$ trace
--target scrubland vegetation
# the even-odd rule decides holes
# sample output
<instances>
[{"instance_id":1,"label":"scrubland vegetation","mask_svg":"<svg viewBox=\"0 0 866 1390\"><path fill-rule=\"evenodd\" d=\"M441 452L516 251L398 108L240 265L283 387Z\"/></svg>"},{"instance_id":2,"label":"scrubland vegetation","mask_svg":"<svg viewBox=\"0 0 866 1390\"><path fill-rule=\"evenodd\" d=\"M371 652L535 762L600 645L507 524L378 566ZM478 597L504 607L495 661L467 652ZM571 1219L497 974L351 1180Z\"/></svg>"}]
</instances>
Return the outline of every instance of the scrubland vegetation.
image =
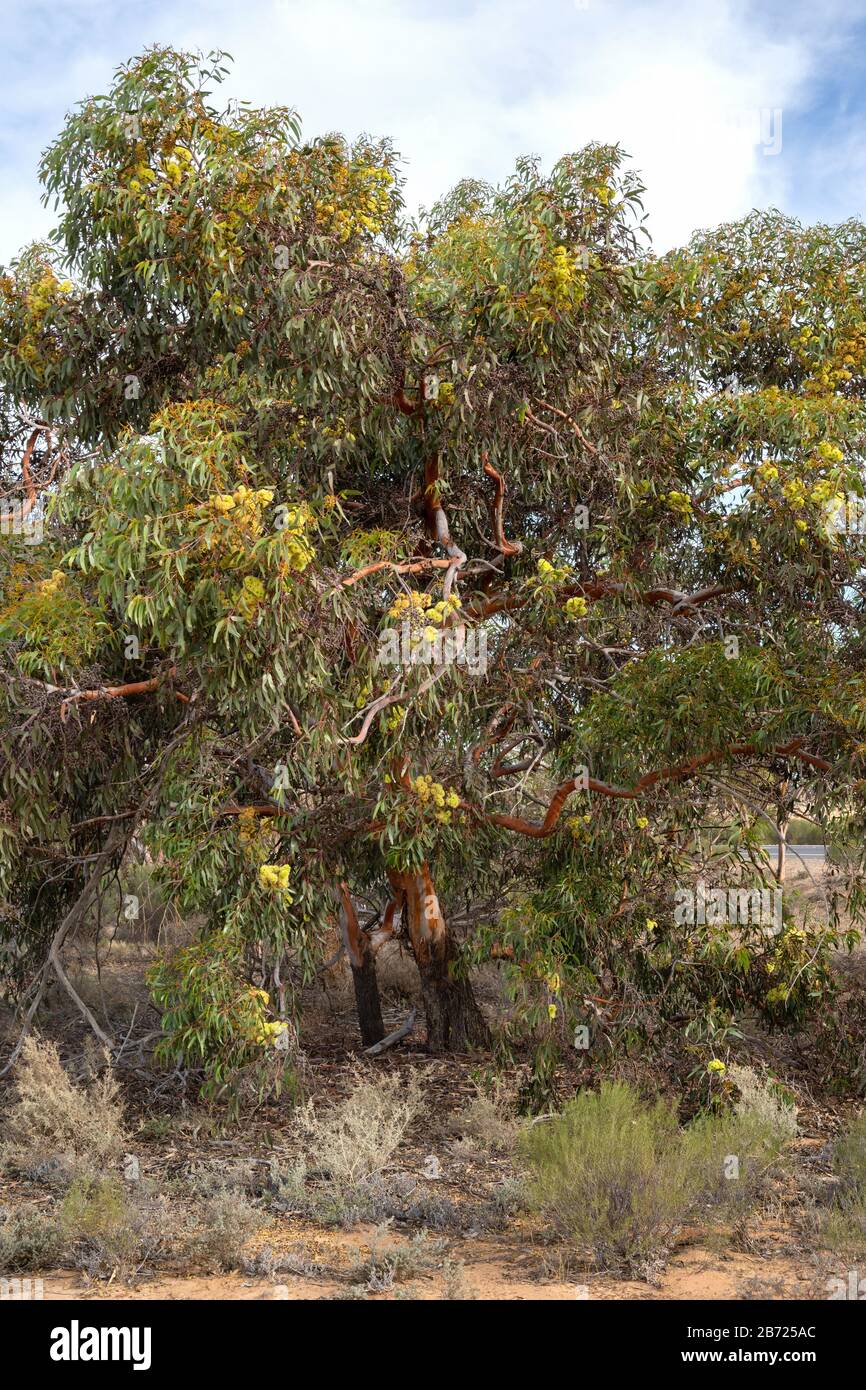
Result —
<instances>
[{"instance_id":1,"label":"scrubland vegetation","mask_svg":"<svg viewBox=\"0 0 866 1390\"><path fill-rule=\"evenodd\" d=\"M295 110L218 101L226 60L151 48L73 110L39 166L58 227L0 274L0 1272L38 1271L62 1289L299 1298L830 1297L866 1252L866 982L861 934L866 900L866 525L866 229L859 221L807 227L771 209L705 232L663 256L645 242L641 178L619 146L591 144L546 167L525 156L499 187L466 179L416 216L404 206L402 160L388 138L307 137Z\"/></svg>"}]
</instances>

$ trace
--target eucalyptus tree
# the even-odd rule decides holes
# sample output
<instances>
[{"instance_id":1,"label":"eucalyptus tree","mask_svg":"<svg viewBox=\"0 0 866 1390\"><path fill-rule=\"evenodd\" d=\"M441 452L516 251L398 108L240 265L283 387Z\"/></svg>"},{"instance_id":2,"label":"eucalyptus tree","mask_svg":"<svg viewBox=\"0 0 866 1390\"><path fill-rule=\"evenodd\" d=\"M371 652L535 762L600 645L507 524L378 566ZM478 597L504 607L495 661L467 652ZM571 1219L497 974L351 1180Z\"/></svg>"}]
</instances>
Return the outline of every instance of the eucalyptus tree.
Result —
<instances>
[{"instance_id":1,"label":"eucalyptus tree","mask_svg":"<svg viewBox=\"0 0 866 1390\"><path fill-rule=\"evenodd\" d=\"M0 280L0 378L7 401L3 478L11 506L2 546L4 917L18 997L31 1018L53 971L71 991L60 952L139 832L151 847L165 892L207 926L152 976L171 1051L203 1059L216 1086L283 1040L297 988L318 966L338 920L354 974L363 1041L381 1037L374 949L402 930L418 964L431 1047L464 1049L489 1040L466 973L470 959L499 955L542 1038L562 1037L591 1009L695 1017L756 1000L776 1014L802 1007L824 981L832 930L734 941L710 923L685 933L668 909L672 888L713 854L733 866L786 778L817 816L860 817L862 528L831 521L863 492L863 227L805 230L775 214L752 217L658 261L639 242L641 186L616 147L589 146L545 171L526 158L499 189L466 181L415 222L402 208L400 159L388 140L303 139L293 111L214 105L223 62L155 49L120 70L109 93L83 102L43 158L42 178L60 213L54 240L28 249Z\"/></svg>"}]
</instances>

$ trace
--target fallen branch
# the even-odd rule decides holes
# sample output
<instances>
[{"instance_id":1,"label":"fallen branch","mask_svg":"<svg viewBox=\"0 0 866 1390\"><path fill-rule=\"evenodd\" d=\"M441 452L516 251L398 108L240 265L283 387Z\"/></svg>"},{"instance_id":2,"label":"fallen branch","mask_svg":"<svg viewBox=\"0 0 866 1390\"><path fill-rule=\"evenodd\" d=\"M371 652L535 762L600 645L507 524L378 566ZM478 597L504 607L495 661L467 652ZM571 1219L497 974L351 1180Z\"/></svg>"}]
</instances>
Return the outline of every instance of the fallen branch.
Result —
<instances>
[{"instance_id":1,"label":"fallen branch","mask_svg":"<svg viewBox=\"0 0 866 1390\"><path fill-rule=\"evenodd\" d=\"M416 1020L416 1010L413 1008L407 1018L401 1025L372 1046L364 1050L364 1056L377 1056L394 1045L408 1035L414 1027Z\"/></svg>"}]
</instances>

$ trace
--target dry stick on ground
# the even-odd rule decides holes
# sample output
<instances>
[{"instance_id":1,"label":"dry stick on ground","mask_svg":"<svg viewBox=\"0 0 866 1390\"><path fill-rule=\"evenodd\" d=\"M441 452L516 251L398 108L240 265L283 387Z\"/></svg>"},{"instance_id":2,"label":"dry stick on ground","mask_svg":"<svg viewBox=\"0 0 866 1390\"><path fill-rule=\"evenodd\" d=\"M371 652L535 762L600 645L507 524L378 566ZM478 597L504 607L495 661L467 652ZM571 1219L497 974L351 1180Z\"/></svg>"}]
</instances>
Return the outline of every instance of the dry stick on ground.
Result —
<instances>
[{"instance_id":1,"label":"dry stick on ground","mask_svg":"<svg viewBox=\"0 0 866 1390\"><path fill-rule=\"evenodd\" d=\"M365 1049L364 1055L373 1057L381 1054L411 1033L416 1021L417 1011L413 1008L405 1021L394 1030L372 1046Z\"/></svg>"}]
</instances>

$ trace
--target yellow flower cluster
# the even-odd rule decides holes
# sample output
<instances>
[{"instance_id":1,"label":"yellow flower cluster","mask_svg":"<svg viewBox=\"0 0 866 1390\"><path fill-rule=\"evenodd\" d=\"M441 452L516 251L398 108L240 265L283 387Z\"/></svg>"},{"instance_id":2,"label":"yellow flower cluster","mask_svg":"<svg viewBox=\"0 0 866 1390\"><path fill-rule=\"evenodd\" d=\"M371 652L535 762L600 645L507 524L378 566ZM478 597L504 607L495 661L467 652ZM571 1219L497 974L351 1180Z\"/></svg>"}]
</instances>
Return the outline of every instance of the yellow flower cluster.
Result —
<instances>
[{"instance_id":1,"label":"yellow flower cluster","mask_svg":"<svg viewBox=\"0 0 866 1390\"><path fill-rule=\"evenodd\" d=\"M570 817L565 821L565 825L574 839L579 839L586 834L586 827L591 823L592 819L591 813L587 813L582 816L574 816Z\"/></svg>"},{"instance_id":2,"label":"yellow flower cluster","mask_svg":"<svg viewBox=\"0 0 866 1390\"><path fill-rule=\"evenodd\" d=\"M543 585L550 585L564 581L569 575L571 570L566 566L555 566L544 557L538 561L537 568L538 578Z\"/></svg>"},{"instance_id":3,"label":"yellow flower cluster","mask_svg":"<svg viewBox=\"0 0 866 1390\"><path fill-rule=\"evenodd\" d=\"M272 1044L276 1046L279 1038L285 1034L288 1030L287 1025L284 1021L278 1020L273 1022L263 1022L256 1040L262 1045Z\"/></svg>"},{"instance_id":4,"label":"yellow flower cluster","mask_svg":"<svg viewBox=\"0 0 866 1390\"><path fill-rule=\"evenodd\" d=\"M783 494L790 504L796 509L800 509L805 505L806 497L806 486L800 479L791 479L783 485L782 490Z\"/></svg>"},{"instance_id":5,"label":"yellow flower cluster","mask_svg":"<svg viewBox=\"0 0 866 1390\"><path fill-rule=\"evenodd\" d=\"M247 619L251 619L265 598L265 588L263 582L255 576L246 576L241 587L234 596L234 600L241 614Z\"/></svg>"},{"instance_id":6,"label":"yellow flower cluster","mask_svg":"<svg viewBox=\"0 0 866 1390\"><path fill-rule=\"evenodd\" d=\"M276 893L283 893L288 892L291 869L289 865L262 865L259 870L259 880L262 886Z\"/></svg>"},{"instance_id":7,"label":"yellow flower cluster","mask_svg":"<svg viewBox=\"0 0 866 1390\"><path fill-rule=\"evenodd\" d=\"M281 1020L271 1022L267 1021L264 1010L270 1005L270 997L267 991L251 986L247 992L253 1012L247 1023L249 1040L260 1046L276 1045L278 1039L287 1029L286 1023Z\"/></svg>"},{"instance_id":8,"label":"yellow flower cluster","mask_svg":"<svg viewBox=\"0 0 866 1390\"><path fill-rule=\"evenodd\" d=\"M392 732L400 727L406 714L406 708L399 704L394 706L385 721L385 727L387 732Z\"/></svg>"},{"instance_id":9,"label":"yellow flower cluster","mask_svg":"<svg viewBox=\"0 0 866 1390\"><path fill-rule=\"evenodd\" d=\"M390 618L408 620L411 626L419 628L424 624L423 636L429 641L433 641L437 635L436 627L441 626L449 615L460 607L460 599L451 594L448 599L434 603L432 594L422 591L412 591L398 595L388 612Z\"/></svg>"},{"instance_id":10,"label":"yellow flower cluster","mask_svg":"<svg viewBox=\"0 0 866 1390\"><path fill-rule=\"evenodd\" d=\"M305 535L313 520L312 514L306 504L301 504L286 511L280 533L285 553L285 563L289 569L299 573L304 571L312 561L314 552Z\"/></svg>"},{"instance_id":11,"label":"yellow flower cluster","mask_svg":"<svg viewBox=\"0 0 866 1390\"><path fill-rule=\"evenodd\" d=\"M388 214L393 176L388 169L366 165L354 168L341 163L336 169L333 178L333 199L316 201L315 209L318 220L332 230L340 241L345 241L362 230L374 236L381 231Z\"/></svg>"},{"instance_id":12,"label":"yellow flower cluster","mask_svg":"<svg viewBox=\"0 0 866 1390\"><path fill-rule=\"evenodd\" d=\"M418 798L424 805L431 804L437 808L435 812L435 819L444 825L451 822L451 812L460 806L460 797L455 789L446 787L434 781L430 774L422 774L412 781L412 788Z\"/></svg>"},{"instance_id":13,"label":"yellow flower cluster","mask_svg":"<svg viewBox=\"0 0 866 1390\"><path fill-rule=\"evenodd\" d=\"M233 493L217 494L204 504L207 511L230 522L228 550L235 557L243 556L249 543L259 539L264 531L262 510L273 502L274 492L270 489L253 489L241 484ZM303 503L290 508L282 508L278 521L278 530L284 553L280 563L280 573L301 572L312 562L314 552L305 535L313 520L311 510ZM259 590L259 581L255 580L252 584L245 583L243 596L238 595L236 599L244 610L253 610L264 596L264 589ZM208 548L220 547L225 543L220 539L211 537L206 542Z\"/></svg>"},{"instance_id":14,"label":"yellow flower cluster","mask_svg":"<svg viewBox=\"0 0 866 1390\"><path fill-rule=\"evenodd\" d=\"M568 619L573 620L577 620L585 616L587 609L587 600L579 596L575 596L568 599L564 606L564 611Z\"/></svg>"},{"instance_id":15,"label":"yellow flower cluster","mask_svg":"<svg viewBox=\"0 0 866 1390\"><path fill-rule=\"evenodd\" d=\"M236 517L247 522L257 521L260 529L260 510L273 501L274 493L269 489L254 490L242 485L234 493L217 495L209 500L209 505L212 510L222 515L235 511Z\"/></svg>"},{"instance_id":16,"label":"yellow flower cluster","mask_svg":"<svg viewBox=\"0 0 866 1390\"><path fill-rule=\"evenodd\" d=\"M413 628L420 627L421 623L426 623L426 611L433 603L432 595L425 592L411 591L412 592L399 594L388 611L387 616L394 619L408 621Z\"/></svg>"},{"instance_id":17,"label":"yellow flower cluster","mask_svg":"<svg viewBox=\"0 0 866 1390\"><path fill-rule=\"evenodd\" d=\"M265 845L260 822L256 812L251 808L243 809L238 818L238 839L245 858L253 861L266 857L268 851Z\"/></svg>"},{"instance_id":18,"label":"yellow flower cluster","mask_svg":"<svg viewBox=\"0 0 866 1390\"><path fill-rule=\"evenodd\" d=\"M38 587L40 594L49 596L55 594L63 584L66 577L63 571L58 569L54 569L50 577L42 581Z\"/></svg>"},{"instance_id":19,"label":"yellow flower cluster","mask_svg":"<svg viewBox=\"0 0 866 1390\"><path fill-rule=\"evenodd\" d=\"M811 396L822 395L835 391L853 378L853 369L862 374L864 361L866 361L866 329L855 329L836 343L829 360L824 360L806 383L805 389ZM799 341L804 348L808 342L808 337L804 342L802 333Z\"/></svg>"},{"instance_id":20,"label":"yellow flower cluster","mask_svg":"<svg viewBox=\"0 0 866 1390\"><path fill-rule=\"evenodd\" d=\"M37 318L41 318L46 312L59 293L68 293L72 287L71 282L67 280L59 284L53 271L47 268L33 288L27 292L27 307L31 314Z\"/></svg>"},{"instance_id":21,"label":"yellow flower cluster","mask_svg":"<svg viewBox=\"0 0 866 1390\"><path fill-rule=\"evenodd\" d=\"M536 287L528 298L532 309L546 309L550 314L564 312L577 307L585 296L585 281L572 254L564 245L556 245L549 254L542 257L538 265L538 278Z\"/></svg>"},{"instance_id":22,"label":"yellow flower cluster","mask_svg":"<svg viewBox=\"0 0 866 1390\"><path fill-rule=\"evenodd\" d=\"M692 504L688 495L680 491L674 490L667 493L667 501L669 508L680 516L685 520L690 520L692 516Z\"/></svg>"},{"instance_id":23,"label":"yellow flower cluster","mask_svg":"<svg viewBox=\"0 0 866 1390\"><path fill-rule=\"evenodd\" d=\"M837 463L842 461L844 456L842 449L837 445L825 440L819 443L817 447L817 452L821 459L828 463Z\"/></svg>"},{"instance_id":24,"label":"yellow flower cluster","mask_svg":"<svg viewBox=\"0 0 866 1390\"><path fill-rule=\"evenodd\" d=\"M822 506L838 499L844 504L844 495L837 492L837 483L832 479L824 479L814 485L809 494L810 500Z\"/></svg>"}]
</instances>

